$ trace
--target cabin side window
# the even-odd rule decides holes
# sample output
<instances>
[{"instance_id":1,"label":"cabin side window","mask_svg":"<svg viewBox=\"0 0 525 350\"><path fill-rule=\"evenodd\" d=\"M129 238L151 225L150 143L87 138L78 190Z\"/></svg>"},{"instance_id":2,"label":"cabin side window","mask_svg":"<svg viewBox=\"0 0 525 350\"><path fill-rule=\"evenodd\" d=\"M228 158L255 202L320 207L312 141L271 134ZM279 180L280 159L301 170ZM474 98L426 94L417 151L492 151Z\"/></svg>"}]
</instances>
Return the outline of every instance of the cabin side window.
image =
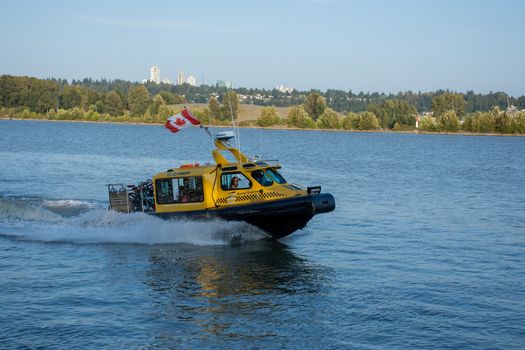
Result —
<instances>
[{"instance_id":1,"label":"cabin side window","mask_svg":"<svg viewBox=\"0 0 525 350\"><path fill-rule=\"evenodd\" d=\"M285 184L286 182L286 181L282 175L275 169L271 168L267 168L269 169L266 169L266 173L272 178L272 180L280 184Z\"/></svg>"},{"instance_id":2,"label":"cabin side window","mask_svg":"<svg viewBox=\"0 0 525 350\"><path fill-rule=\"evenodd\" d=\"M252 172L251 175L257 182L263 186L268 187L266 186L271 186L273 183L272 179L262 170L256 170Z\"/></svg>"},{"instance_id":3,"label":"cabin side window","mask_svg":"<svg viewBox=\"0 0 525 350\"><path fill-rule=\"evenodd\" d=\"M223 173L221 177L221 188L224 190L229 190L246 189L251 188L251 183L249 179L240 172L236 172L234 173Z\"/></svg>"},{"instance_id":4,"label":"cabin side window","mask_svg":"<svg viewBox=\"0 0 525 350\"><path fill-rule=\"evenodd\" d=\"M180 178L158 179L155 183L157 204L162 204L189 203L196 202L202 202L204 198L202 182L202 177L182 177Z\"/></svg>"}]
</instances>

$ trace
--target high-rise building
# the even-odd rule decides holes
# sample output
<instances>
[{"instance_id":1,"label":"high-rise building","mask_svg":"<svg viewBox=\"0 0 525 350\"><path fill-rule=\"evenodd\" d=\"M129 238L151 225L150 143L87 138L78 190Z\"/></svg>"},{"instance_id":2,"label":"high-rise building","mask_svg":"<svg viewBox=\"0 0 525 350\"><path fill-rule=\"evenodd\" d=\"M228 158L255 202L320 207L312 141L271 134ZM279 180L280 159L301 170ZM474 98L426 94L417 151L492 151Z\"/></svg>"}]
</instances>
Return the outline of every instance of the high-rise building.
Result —
<instances>
[{"instance_id":1,"label":"high-rise building","mask_svg":"<svg viewBox=\"0 0 525 350\"><path fill-rule=\"evenodd\" d=\"M183 72L179 72L177 78L177 85L181 85L185 82L184 78L184 74Z\"/></svg>"},{"instance_id":2,"label":"high-rise building","mask_svg":"<svg viewBox=\"0 0 525 350\"><path fill-rule=\"evenodd\" d=\"M160 69L159 67L154 65L150 69L150 81L155 83L158 84L160 83Z\"/></svg>"},{"instance_id":3,"label":"high-rise building","mask_svg":"<svg viewBox=\"0 0 525 350\"><path fill-rule=\"evenodd\" d=\"M186 81L189 85L194 86L196 86L196 78L194 76L190 75L191 76L188 76Z\"/></svg>"}]
</instances>

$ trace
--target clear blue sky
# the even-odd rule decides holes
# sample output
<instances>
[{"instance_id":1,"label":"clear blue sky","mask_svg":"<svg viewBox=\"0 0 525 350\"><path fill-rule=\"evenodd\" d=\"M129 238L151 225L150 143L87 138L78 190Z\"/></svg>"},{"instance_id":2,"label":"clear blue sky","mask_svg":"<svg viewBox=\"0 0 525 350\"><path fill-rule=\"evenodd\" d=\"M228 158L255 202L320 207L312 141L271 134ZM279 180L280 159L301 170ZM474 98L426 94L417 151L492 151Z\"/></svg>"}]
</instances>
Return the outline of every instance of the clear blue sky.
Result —
<instances>
[{"instance_id":1,"label":"clear blue sky","mask_svg":"<svg viewBox=\"0 0 525 350\"><path fill-rule=\"evenodd\" d=\"M271 88L281 83L301 89L322 89L333 88L357 91L382 91L387 92L450 89L460 91L473 90L477 92L504 91L516 96L525 94L525 1L441 0L400 1L300 0L222 1L53 1L1 0L0 5L0 74L25 75L43 77L81 78L86 77L139 81L149 76L149 67L155 64L161 68L161 77L175 81L178 70L193 75L209 84L219 79L230 80L235 86Z\"/></svg>"}]
</instances>

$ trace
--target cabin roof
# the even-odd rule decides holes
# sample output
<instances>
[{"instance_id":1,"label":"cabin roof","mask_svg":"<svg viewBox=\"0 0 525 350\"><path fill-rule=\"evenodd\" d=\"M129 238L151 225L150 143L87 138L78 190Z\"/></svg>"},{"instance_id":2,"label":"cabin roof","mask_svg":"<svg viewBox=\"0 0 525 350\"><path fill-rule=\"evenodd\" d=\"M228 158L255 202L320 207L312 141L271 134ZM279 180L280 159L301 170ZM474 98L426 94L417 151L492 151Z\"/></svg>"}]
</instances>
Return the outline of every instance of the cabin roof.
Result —
<instances>
[{"instance_id":1,"label":"cabin roof","mask_svg":"<svg viewBox=\"0 0 525 350\"><path fill-rule=\"evenodd\" d=\"M164 172L160 172L155 175L155 178L160 177L174 177L197 176L201 176L207 174L209 174L214 171L218 166L214 164L213 165L193 166L183 167L171 168Z\"/></svg>"},{"instance_id":2,"label":"cabin roof","mask_svg":"<svg viewBox=\"0 0 525 350\"><path fill-rule=\"evenodd\" d=\"M210 174L216 170L219 165L215 164L206 164L208 165L196 166L186 166L168 169L167 171L158 173L153 177L157 178L160 177L164 178L175 177L200 176ZM220 168L222 172L249 171L271 167L277 169L281 168L278 163L270 164L263 161L258 161L254 162L247 162L242 164L236 163L220 164Z\"/></svg>"}]
</instances>

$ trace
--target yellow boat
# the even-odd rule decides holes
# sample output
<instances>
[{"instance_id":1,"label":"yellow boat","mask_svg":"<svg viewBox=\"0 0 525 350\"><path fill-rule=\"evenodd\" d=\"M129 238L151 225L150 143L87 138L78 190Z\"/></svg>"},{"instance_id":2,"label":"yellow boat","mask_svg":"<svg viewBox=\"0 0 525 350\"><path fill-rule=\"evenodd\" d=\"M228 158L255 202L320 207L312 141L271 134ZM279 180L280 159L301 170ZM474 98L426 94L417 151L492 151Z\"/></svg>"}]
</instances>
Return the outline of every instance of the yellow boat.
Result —
<instances>
[{"instance_id":1,"label":"yellow boat","mask_svg":"<svg viewBox=\"0 0 525 350\"><path fill-rule=\"evenodd\" d=\"M176 218L202 219L217 218L229 221L244 221L261 229L271 237L279 239L305 227L307 223L314 215L333 211L335 207L334 197L330 194L321 192L320 186L307 188L288 183L278 171L282 167L277 163L250 159L237 148L231 146L228 141L234 136L226 132L217 135L214 141L216 148L211 152L216 164L188 164L156 174L150 182L136 186L130 190L119 184L108 184L110 203L110 209L123 212L142 211L165 219ZM229 161L225 155L231 154L236 161Z\"/></svg>"}]
</instances>

